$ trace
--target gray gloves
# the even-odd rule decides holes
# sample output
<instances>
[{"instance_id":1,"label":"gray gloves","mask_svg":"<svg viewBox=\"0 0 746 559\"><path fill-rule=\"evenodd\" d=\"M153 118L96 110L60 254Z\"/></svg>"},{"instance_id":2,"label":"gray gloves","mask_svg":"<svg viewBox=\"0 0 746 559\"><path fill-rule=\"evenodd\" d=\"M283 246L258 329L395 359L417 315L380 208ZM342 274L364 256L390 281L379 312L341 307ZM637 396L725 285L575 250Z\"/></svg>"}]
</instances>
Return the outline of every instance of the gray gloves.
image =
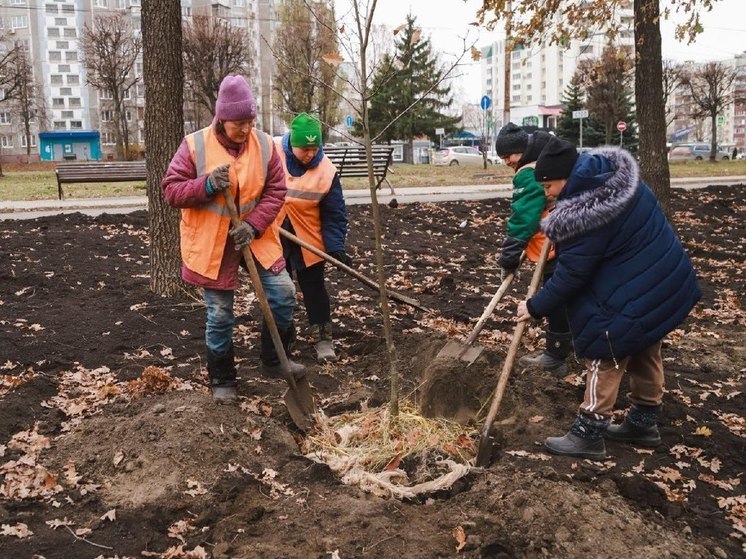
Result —
<instances>
[{"instance_id":1,"label":"gray gloves","mask_svg":"<svg viewBox=\"0 0 746 559\"><path fill-rule=\"evenodd\" d=\"M209 194L217 194L229 188L230 187L229 174L229 170L230 164L225 164L215 168L211 173L208 179L208 185L207 189Z\"/></svg>"},{"instance_id":2,"label":"gray gloves","mask_svg":"<svg viewBox=\"0 0 746 559\"><path fill-rule=\"evenodd\" d=\"M329 254L332 257L349 267L351 267L353 263L352 258L344 251L336 251Z\"/></svg>"},{"instance_id":3,"label":"gray gloves","mask_svg":"<svg viewBox=\"0 0 746 559\"><path fill-rule=\"evenodd\" d=\"M241 250L248 245L253 240L256 235L256 231L252 226L245 222L242 222L239 226L232 228L229 232L233 238L236 251Z\"/></svg>"}]
</instances>

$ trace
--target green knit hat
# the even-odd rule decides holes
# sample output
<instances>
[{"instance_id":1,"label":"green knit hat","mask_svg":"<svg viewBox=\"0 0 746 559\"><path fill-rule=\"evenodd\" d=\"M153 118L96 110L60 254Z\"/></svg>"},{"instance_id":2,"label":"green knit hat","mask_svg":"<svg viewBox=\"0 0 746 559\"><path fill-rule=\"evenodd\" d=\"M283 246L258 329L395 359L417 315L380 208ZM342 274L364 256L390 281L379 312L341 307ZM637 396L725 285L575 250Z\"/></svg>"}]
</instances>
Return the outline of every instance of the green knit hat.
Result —
<instances>
[{"instance_id":1,"label":"green knit hat","mask_svg":"<svg viewBox=\"0 0 746 559\"><path fill-rule=\"evenodd\" d=\"M301 113L294 118L290 125L290 146L299 148L318 147L322 146L321 124L317 119L305 113Z\"/></svg>"}]
</instances>

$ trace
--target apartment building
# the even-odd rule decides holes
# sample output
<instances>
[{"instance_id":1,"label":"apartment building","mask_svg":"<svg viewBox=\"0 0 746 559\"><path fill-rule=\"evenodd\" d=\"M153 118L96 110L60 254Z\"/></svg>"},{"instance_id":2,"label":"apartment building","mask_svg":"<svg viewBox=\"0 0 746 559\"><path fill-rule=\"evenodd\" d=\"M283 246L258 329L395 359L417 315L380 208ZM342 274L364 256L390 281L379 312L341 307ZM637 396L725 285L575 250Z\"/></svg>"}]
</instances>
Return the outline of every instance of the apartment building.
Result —
<instances>
[{"instance_id":1,"label":"apartment building","mask_svg":"<svg viewBox=\"0 0 746 559\"><path fill-rule=\"evenodd\" d=\"M0 0L0 52L18 44L25 48L33 64L33 72L44 100L44 110L38 113L32 124L32 159L86 159L115 157L115 135L113 127L113 108L107 95L88 84L86 69L81 60L82 40L86 26L91 27L96 16L117 13L125 14L137 33L141 28L141 0ZM271 100L271 76L273 69L271 53L262 42L262 38L271 39L276 22L274 8L276 0L181 0L182 18L188 23L194 15L203 14L221 18L248 32L259 56L252 71L252 83L261 113L258 126L271 132L279 124L272 119ZM4 92L0 90L0 156L5 160L26 159L26 137L22 130L18 107L10 101L3 102ZM125 94L126 109L125 114L131 144L135 153L144 150L144 121L145 93L142 75L143 67L141 55L133 70L139 82ZM205 123L195 116L194 104L189 105L188 92L185 107L185 129L189 131ZM92 135L98 134L101 149L96 151L90 141ZM44 132L46 141L39 145L39 132Z\"/></svg>"},{"instance_id":2,"label":"apartment building","mask_svg":"<svg viewBox=\"0 0 746 559\"><path fill-rule=\"evenodd\" d=\"M562 44L516 45L509 54L508 107L511 121L523 125L553 128L562 109L562 96L581 60L599 57L610 41L603 26L599 26L587 39L582 41L575 40ZM491 98L492 104L489 111L494 131L502 126L506 102L505 73L506 57L506 39L499 39L482 48L481 69L483 94ZM617 10L615 16L618 20L619 32L614 40L614 45L634 47L634 14L631 6Z\"/></svg>"},{"instance_id":3,"label":"apartment building","mask_svg":"<svg viewBox=\"0 0 746 559\"><path fill-rule=\"evenodd\" d=\"M735 101L728 106L716 119L716 127L718 143L722 146L735 147L741 153L746 152L746 51L730 59L719 61L734 70L736 75L733 85L732 97ZM667 110L669 121L667 131L669 143L710 142L712 137L712 122L710 118L694 118L691 114L694 110L692 97L689 88L679 84L669 96ZM696 71L706 63L685 62L686 67L691 71Z\"/></svg>"}]
</instances>

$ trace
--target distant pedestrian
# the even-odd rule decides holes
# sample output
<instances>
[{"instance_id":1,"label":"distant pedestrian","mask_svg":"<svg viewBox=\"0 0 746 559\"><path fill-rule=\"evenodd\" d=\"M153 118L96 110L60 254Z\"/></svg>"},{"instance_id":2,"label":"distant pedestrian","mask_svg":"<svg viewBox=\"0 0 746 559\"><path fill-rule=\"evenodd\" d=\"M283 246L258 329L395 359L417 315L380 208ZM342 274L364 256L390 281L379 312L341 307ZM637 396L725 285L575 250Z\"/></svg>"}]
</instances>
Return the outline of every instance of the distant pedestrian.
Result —
<instances>
[{"instance_id":1,"label":"distant pedestrian","mask_svg":"<svg viewBox=\"0 0 746 559\"><path fill-rule=\"evenodd\" d=\"M544 189L535 179L534 170L536 160L552 135L541 130L530 134L511 122L501 129L496 139L495 150L504 163L515 171L511 204L511 212L507 222L507 230L496 262L501 270L501 278L517 270L521 254L525 251L527 259L533 262L538 261L545 236L539 229L540 219L548 214L548 209L555 201L547 199ZM566 359L571 352L571 337L564 307L559 309L548 316L545 334L546 347L544 351L535 356L525 355L518 361L521 366L540 368L560 376L567 375ZM552 251L544 269L543 282L547 282L554 272L554 252Z\"/></svg>"},{"instance_id":2,"label":"distant pedestrian","mask_svg":"<svg viewBox=\"0 0 746 559\"><path fill-rule=\"evenodd\" d=\"M518 304L517 320L546 316L566 305L576 354L586 359L587 371L585 397L575 421L566 435L546 439L545 444L551 453L601 460L607 456L603 437L643 446L655 446L661 442L656 420L664 393L664 376L661 350L662 338L685 319L701 295L691 262L651 191L640 179L636 160L624 149L605 147L579 156L573 144L554 138L543 149L534 172L549 196L558 198L555 208L542 223L542 229L556 245L557 263L553 277L531 298ZM631 410L621 425L609 425L624 371L629 373Z\"/></svg>"},{"instance_id":3,"label":"distant pedestrian","mask_svg":"<svg viewBox=\"0 0 746 559\"><path fill-rule=\"evenodd\" d=\"M172 160L162 184L164 195L169 204L182 210L181 229L182 278L188 283L203 288L207 314L205 337L207 366L213 398L220 401L236 400L236 369L232 336L234 327L234 293L238 286L238 268L243 259L241 249L248 245L256 262L260 278L286 351L294 339L293 313L295 305L295 288L285 266L276 218L282 207L287 192L281 158L276 151L271 137L253 127L256 114L256 103L249 84L242 76L227 76L220 85L213 122L208 127L186 136ZM267 327L263 324L261 338L261 372L268 376L281 376L280 362ZM225 190L232 192L243 223L232 229L224 198ZM290 361L290 369L297 378L305 373L303 365Z\"/></svg>"},{"instance_id":4,"label":"distant pedestrian","mask_svg":"<svg viewBox=\"0 0 746 559\"><path fill-rule=\"evenodd\" d=\"M347 211L339 175L335 166L324 154L322 146L322 131L320 122L309 114L301 113L294 118L290 125L290 129L277 144L285 170L288 192L282 212L282 227L318 249L325 252L349 267L353 262L345 250L348 224ZM295 273L301 290L310 325L309 338L315 349L318 362L334 362L339 358L334 350L330 299L325 284L325 260L287 239L282 238L284 254L290 270Z\"/></svg>"},{"instance_id":5,"label":"distant pedestrian","mask_svg":"<svg viewBox=\"0 0 746 559\"><path fill-rule=\"evenodd\" d=\"M731 159L734 160L736 160L738 156L738 148L734 146Z\"/></svg>"}]
</instances>

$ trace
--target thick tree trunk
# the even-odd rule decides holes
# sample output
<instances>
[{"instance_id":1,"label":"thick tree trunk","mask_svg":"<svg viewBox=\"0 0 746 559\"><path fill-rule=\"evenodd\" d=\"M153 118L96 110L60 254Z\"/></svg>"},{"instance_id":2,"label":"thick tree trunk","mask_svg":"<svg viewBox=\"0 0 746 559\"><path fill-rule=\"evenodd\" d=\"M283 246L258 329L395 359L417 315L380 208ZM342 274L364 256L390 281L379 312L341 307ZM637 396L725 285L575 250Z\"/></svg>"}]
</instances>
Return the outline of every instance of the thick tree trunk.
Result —
<instances>
[{"instance_id":1,"label":"thick tree trunk","mask_svg":"<svg viewBox=\"0 0 746 559\"><path fill-rule=\"evenodd\" d=\"M144 0L142 4L143 66L146 99L145 116L145 131L150 244L150 289L156 293L167 296L179 297L188 292L181 278L181 262L179 238L179 211L170 207L163 198L160 183L183 137L183 78L181 20L181 8L179 0Z\"/></svg>"},{"instance_id":2,"label":"thick tree trunk","mask_svg":"<svg viewBox=\"0 0 746 559\"><path fill-rule=\"evenodd\" d=\"M666 140L666 128L663 85L659 0L634 0L635 26L635 50L636 54L635 75L635 98L639 131L639 154L641 178L649 185L656 195L663 208L667 213L670 200L670 175L667 157Z\"/></svg>"}]
</instances>

